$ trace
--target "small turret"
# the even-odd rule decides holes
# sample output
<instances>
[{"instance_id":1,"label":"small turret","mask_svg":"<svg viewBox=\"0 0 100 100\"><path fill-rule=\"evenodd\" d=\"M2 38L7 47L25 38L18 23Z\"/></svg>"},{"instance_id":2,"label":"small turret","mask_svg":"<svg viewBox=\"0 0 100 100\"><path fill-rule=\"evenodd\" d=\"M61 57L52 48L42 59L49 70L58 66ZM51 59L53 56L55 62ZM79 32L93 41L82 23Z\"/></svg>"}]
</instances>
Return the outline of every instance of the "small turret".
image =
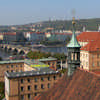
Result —
<instances>
[{"instance_id":1,"label":"small turret","mask_svg":"<svg viewBox=\"0 0 100 100\"><path fill-rule=\"evenodd\" d=\"M67 47L68 55L68 59L67 57L68 61L67 60L68 63L68 76L71 76L77 67L80 67L80 45L77 40L76 38L75 31L75 19L73 16L72 26L73 24L73 32L71 40Z\"/></svg>"}]
</instances>

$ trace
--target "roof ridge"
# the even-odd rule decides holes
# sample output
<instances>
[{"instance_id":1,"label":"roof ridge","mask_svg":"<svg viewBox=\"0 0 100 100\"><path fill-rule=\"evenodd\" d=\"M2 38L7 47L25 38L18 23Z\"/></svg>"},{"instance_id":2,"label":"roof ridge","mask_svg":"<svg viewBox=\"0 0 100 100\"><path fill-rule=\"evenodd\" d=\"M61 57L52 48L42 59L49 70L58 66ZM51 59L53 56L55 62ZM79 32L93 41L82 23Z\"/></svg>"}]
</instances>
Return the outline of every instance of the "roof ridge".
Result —
<instances>
[{"instance_id":1,"label":"roof ridge","mask_svg":"<svg viewBox=\"0 0 100 100\"><path fill-rule=\"evenodd\" d=\"M88 71L87 69L79 68L78 67L79 70L87 72L94 75L98 77L100 77L100 75L99 75L94 72Z\"/></svg>"}]
</instances>

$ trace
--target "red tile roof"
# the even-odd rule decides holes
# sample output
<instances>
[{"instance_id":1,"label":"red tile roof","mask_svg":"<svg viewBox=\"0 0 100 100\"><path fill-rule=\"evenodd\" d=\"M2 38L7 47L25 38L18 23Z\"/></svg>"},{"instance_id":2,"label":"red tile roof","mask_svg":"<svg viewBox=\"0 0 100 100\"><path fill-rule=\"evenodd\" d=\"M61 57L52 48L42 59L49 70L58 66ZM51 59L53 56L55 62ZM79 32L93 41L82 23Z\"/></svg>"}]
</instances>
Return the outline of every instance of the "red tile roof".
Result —
<instances>
[{"instance_id":1,"label":"red tile roof","mask_svg":"<svg viewBox=\"0 0 100 100\"><path fill-rule=\"evenodd\" d=\"M100 32L82 32L81 34L77 36L77 40L79 41L83 41L81 42L85 41L83 42L94 41L92 40L97 41L99 38L100 40Z\"/></svg>"},{"instance_id":2,"label":"red tile roof","mask_svg":"<svg viewBox=\"0 0 100 100\"><path fill-rule=\"evenodd\" d=\"M4 33L4 35L16 35L16 32L6 32L8 33Z\"/></svg>"},{"instance_id":3,"label":"red tile roof","mask_svg":"<svg viewBox=\"0 0 100 100\"><path fill-rule=\"evenodd\" d=\"M90 42L86 45L82 47L81 46L81 50L90 51L100 51L100 40L96 41L92 41Z\"/></svg>"},{"instance_id":4,"label":"red tile roof","mask_svg":"<svg viewBox=\"0 0 100 100\"><path fill-rule=\"evenodd\" d=\"M100 100L100 76L93 73L93 72L91 73L87 71L78 69L74 72L73 76L69 77L67 77L67 73L65 73L65 75L60 79L62 80L58 80L58 81L52 88L38 96L33 99L36 100Z\"/></svg>"}]
</instances>

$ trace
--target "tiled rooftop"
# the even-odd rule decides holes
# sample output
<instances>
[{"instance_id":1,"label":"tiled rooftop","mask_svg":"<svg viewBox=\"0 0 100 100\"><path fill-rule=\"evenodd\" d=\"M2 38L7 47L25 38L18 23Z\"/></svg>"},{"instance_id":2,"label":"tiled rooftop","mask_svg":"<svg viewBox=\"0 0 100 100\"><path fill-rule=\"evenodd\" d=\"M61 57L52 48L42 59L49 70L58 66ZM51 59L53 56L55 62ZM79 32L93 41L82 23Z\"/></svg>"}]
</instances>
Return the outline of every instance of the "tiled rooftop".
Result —
<instances>
[{"instance_id":1,"label":"tiled rooftop","mask_svg":"<svg viewBox=\"0 0 100 100\"><path fill-rule=\"evenodd\" d=\"M99 76L93 73L88 72L84 70L78 69L76 69L76 70L73 75L74 76L68 77L67 78L67 73L65 73L65 75L51 88L47 91L42 93L40 93L42 94L34 98L34 100L100 100L100 74Z\"/></svg>"},{"instance_id":2,"label":"tiled rooftop","mask_svg":"<svg viewBox=\"0 0 100 100\"><path fill-rule=\"evenodd\" d=\"M81 50L90 51L100 51L100 40L96 41L92 41L90 42L86 45L82 47L81 46ZM99 36L99 38L100 38L100 37Z\"/></svg>"},{"instance_id":3,"label":"tiled rooftop","mask_svg":"<svg viewBox=\"0 0 100 100\"><path fill-rule=\"evenodd\" d=\"M56 74L60 72L56 71L55 71L49 68L40 68L42 69L38 69L37 71L32 71L18 72L12 72L8 73L10 72L5 72L5 75L9 78L17 78L21 77L34 76L42 75L51 74Z\"/></svg>"},{"instance_id":4,"label":"tiled rooftop","mask_svg":"<svg viewBox=\"0 0 100 100\"><path fill-rule=\"evenodd\" d=\"M32 59L19 60L14 60L4 61L0 61L0 64L4 64L17 63L21 63L21 62L25 63L29 65L45 65L47 68L46 64L45 64L42 62L49 61L53 61L58 60L56 58L48 57L49 58L38 59L30 60ZM49 67L49 66L48 65L48 67Z\"/></svg>"},{"instance_id":5,"label":"tiled rooftop","mask_svg":"<svg viewBox=\"0 0 100 100\"><path fill-rule=\"evenodd\" d=\"M82 32L81 34L77 36L77 40L79 41L86 42L92 41L96 41L100 39L100 32Z\"/></svg>"}]
</instances>

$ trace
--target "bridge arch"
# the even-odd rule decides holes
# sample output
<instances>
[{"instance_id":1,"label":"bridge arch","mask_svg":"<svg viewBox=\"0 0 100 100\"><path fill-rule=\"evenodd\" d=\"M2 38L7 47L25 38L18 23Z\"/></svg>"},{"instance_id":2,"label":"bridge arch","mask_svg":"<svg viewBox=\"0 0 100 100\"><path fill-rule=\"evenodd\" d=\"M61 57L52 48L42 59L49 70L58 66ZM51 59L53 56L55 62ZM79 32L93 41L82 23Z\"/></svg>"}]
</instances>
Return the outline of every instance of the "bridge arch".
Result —
<instances>
[{"instance_id":1,"label":"bridge arch","mask_svg":"<svg viewBox=\"0 0 100 100\"><path fill-rule=\"evenodd\" d=\"M16 55L17 55L18 51L19 50L15 48L13 51L13 54Z\"/></svg>"},{"instance_id":2,"label":"bridge arch","mask_svg":"<svg viewBox=\"0 0 100 100\"><path fill-rule=\"evenodd\" d=\"M6 51L8 50L7 46L5 46L4 51L8 52Z\"/></svg>"},{"instance_id":3,"label":"bridge arch","mask_svg":"<svg viewBox=\"0 0 100 100\"><path fill-rule=\"evenodd\" d=\"M9 47L8 52L11 52L12 50L12 48L10 48Z\"/></svg>"},{"instance_id":4,"label":"bridge arch","mask_svg":"<svg viewBox=\"0 0 100 100\"><path fill-rule=\"evenodd\" d=\"M24 50L22 50L18 53L22 55L25 54Z\"/></svg>"}]
</instances>

